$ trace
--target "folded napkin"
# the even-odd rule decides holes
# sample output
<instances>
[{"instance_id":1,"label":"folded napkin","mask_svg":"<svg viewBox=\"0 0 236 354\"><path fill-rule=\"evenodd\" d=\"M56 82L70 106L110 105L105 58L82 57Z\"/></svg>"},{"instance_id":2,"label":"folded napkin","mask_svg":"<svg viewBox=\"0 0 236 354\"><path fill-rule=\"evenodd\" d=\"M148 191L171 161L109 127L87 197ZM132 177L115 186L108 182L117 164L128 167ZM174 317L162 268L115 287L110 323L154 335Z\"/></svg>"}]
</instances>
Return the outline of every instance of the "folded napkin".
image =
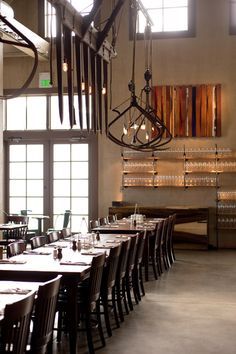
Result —
<instances>
[{"instance_id":1,"label":"folded napkin","mask_svg":"<svg viewBox=\"0 0 236 354\"><path fill-rule=\"evenodd\" d=\"M10 288L8 289L0 289L0 294L20 294L24 295L28 294L31 290L27 289L15 288Z\"/></svg>"},{"instance_id":2,"label":"folded napkin","mask_svg":"<svg viewBox=\"0 0 236 354\"><path fill-rule=\"evenodd\" d=\"M16 260L6 259L2 259L1 261L0 259L0 264L25 264L26 262L26 260Z\"/></svg>"},{"instance_id":3,"label":"folded napkin","mask_svg":"<svg viewBox=\"0 0 236 354\"><path fill-rule=\"evenodd\" d=\"M93 247L103 249L109 249L115 246L113 245L115 244L109 244L111 245L107 244L99 244L101 245L96 245Z\"/></svg>"},{"instance_id":4,"label":"folded napkin","mask_svg":"<svg viewBox=\"0 0 236 354\"><path fill-rule=\"evenodd\" d=\"M91 255L89 256L99 255L102 253L100 252L89 251L85 252L87 251L82 251L81 254L84 255ZM100 246L99 248L101 248Z\"/></svg>"},{"instance_id":5,"label":"folded napkin","mask_svg":"<svg viewBox=\"0 0 236 354\"><path fill-rule=\"evenodd\" d=\"M91 265L91 262L74 261L73 261L61 261L60 264L63 265L76 265L83 266L87 266Z\"/></svg>"},{"instance_id":6,"label":"folded napkin","mask_svg":"<svg viewBox=\"0 0 236 354\"><path fill-rule=\"evenodd\" d=\"M51 255L51 252L41 251L37 251L31 250L33 251L24 251L23 254L26 255Z\"/></svg>"},{"instance_id":7,"label":"folded napkin","mask_svg":"<svg viewBox=\"0 0 236 354\"><path fill-rule=\"evenodd\" d=\"M128 238L130 236L126 235L117 235L114 237L119 238Z\"/></svg>"},{"instance_id":8,"label":"folded napkin","mask_svg":"<svg viewBox=\"0 0 236 354\"><path fill-rule=\"evenodd\" d=\"M109 240L106 240L106 243L119 243L122 241L118 240L113 239Z\"/></svg>"},{"instance_id":9,"label":"folded napkin","mask_svg":"<svg viewBox=\"0 0 236 354\"><path fill-rule=\"evenodd\" d=\"M51 243L49 244L45 244L44 247L54 247L67 248L68 246L67 245L63 245L62 243L62 245L59 243Z\"/></svg>"}]
</instances>

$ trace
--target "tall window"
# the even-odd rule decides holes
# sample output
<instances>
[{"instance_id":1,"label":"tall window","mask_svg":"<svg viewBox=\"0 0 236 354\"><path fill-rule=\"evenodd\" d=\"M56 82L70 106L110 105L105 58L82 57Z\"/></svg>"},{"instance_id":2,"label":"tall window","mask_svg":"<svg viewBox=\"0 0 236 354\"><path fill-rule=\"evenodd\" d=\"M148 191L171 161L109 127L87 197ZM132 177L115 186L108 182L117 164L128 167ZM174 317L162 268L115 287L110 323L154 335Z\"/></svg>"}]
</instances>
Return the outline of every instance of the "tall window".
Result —
<instances>
[{"instance_id":1,"label":"tall window","mask_svg":"<svg viewBox=\"0 0 236 354\"><path fill-rule=\"evenodd\" d=\"M84 131L81 141L79 132L69 127L67 119L61 127L55 96L24 96L6 101L6 119L4 135L6 154L6 200L5 211L11 213L18 214L23 210L29 210L34 214L50 216L50 224L46 228L50 226L62 227L62 215L65 210L72 210L72 215L70 226L74 232L80 231L81 219L85 218L88 222L90 218L96 217L97 209L97 140L96 136L87 135ZM37 220L31 228L36 229Z\"/></svg>"},{"instance_id":2,"label":"tall window","mask_svg":"<svg viewBox=\"0 0 236 354\"><path fill-rule=\"evenodd\" d=\"M142 0L141 2L145 10L152 22L152 32L154 37L163 37L163 38L179 36L181 37L194 35L195 26L194 15L194 6L195 0ZM143 38L143 35L146 24L146 18L143 11L138 10L137 27L138 38Z\"/></svg>"},{"instance_id":3,"label":"tall window","mask_svg":"<svg viewBox=\"0 0 236 354\"><path fill-rule=\"evenodd\" d=\"M229 26L230 28L230 34L236 34L236 0L230 0L229 2L229 6L230 22Z\"/></svg>"},{"instance_id":4,"label":"tall window","mask_svg":"<svg viewBox=\"0 0 236 354\"><path fill-rule=\"evenodd\" d=\"M51 22L52 24L52 35L55 36L56 32L56 15L55 10L50 3L46 0L45 1L45 6L44 4L45 14L45 37L50 37L51 35ZM83 16L87 15L91 10L93 6L93 0L66 0Z\"/></svg>"}]
</instances>

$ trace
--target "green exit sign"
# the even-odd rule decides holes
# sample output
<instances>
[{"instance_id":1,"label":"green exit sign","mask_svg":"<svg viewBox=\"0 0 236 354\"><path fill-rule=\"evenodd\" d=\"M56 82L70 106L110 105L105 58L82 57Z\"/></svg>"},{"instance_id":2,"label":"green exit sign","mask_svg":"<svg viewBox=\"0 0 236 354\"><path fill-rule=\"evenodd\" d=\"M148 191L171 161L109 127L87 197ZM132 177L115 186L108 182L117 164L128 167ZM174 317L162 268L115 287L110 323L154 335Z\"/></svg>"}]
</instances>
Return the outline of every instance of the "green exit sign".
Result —
<instances>
[{"instance_id":1,"label":"green exit sign","mask_svg":"<svg viewBox=\"0 0 236 354\"><path fill-rule=\"evenodd\" d=\"M52 86L51 84L50 73L46 72L42 73L40 73L39 76L39 88L51 88Z\"/></svg>"}]
</instances>

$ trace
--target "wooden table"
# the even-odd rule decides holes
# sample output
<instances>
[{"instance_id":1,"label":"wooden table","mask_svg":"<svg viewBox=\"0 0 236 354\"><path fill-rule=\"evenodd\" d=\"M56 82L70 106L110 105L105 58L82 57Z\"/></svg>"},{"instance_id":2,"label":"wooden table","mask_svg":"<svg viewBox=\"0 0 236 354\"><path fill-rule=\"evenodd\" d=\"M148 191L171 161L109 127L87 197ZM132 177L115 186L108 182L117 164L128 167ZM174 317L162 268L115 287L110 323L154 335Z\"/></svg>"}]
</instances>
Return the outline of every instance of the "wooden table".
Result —
<instances>
[{"instance_id":1,"label":"wooden table","mask_svg":"<svg viewBox=\"0 0 236 354\"><path fill-rule=\"evenodd\" d=\"M138 225L134 226L129 219L125 218L120 220L119 219L116 223L112 223L108 225L103 225L99 227L97 227L91 230L95 232L99 231L99 233L104 234L130 234L147 232L146 242L145 243L143 261L145 272L145 279L147 282L149 278L148 274L149 258L149 238L153 236L154 236L155 232L156 224L163 219L158 218L150 219L147 220L141 224L136 224Z\"/></svg>"},{"instance_id":2,"label":"wooden table","mask_svg":"<svg viewBox=\"0 0 236 354\"><path fill-rule=\"evenodd\" d=\"M68 315L70 319L69 324L70 353L76 354L77 330L77 284L89 276L90 266L88 265L81 266L79 265L60 264L59 260L53 260L53 247L41 247L38 251L43 253L47 252L47 255L43 254L39 255L33 254L24 254L13 257L9 260L17 262L15 264L7 263L9 264L2 264L0 260L0 280L33 281L42 282L53 278L60 274L62 275L62 284L67 288L68 294ZM68 247L63 249L63 256L62 261L77 259L78 260L82 260L87 259L88 264L92 259L92 255L88 256L81 256L78 251L75 252ZM67 245L71 245L69 241ZM26 262L20 264L18 262Z\"/></svg>"}]
</instances>

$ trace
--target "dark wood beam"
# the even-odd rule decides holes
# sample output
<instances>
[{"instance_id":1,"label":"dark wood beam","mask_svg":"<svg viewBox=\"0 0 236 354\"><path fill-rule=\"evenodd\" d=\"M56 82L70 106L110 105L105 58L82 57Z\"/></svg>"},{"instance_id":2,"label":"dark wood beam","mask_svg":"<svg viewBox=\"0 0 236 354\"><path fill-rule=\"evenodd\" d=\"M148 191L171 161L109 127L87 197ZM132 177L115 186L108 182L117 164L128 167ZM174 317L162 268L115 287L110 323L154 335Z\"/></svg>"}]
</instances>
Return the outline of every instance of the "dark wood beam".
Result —
<instances>
[{"instance_id":1,"label":"dark wood beam","mask_svg":"<svg viewBox=\"0 0 236 354\"><path fill-rule=\"evenodd\" d=\"M116 52L113 47L105 38L111 25L111 21L114 21L115 17L114 10L112 16L112 20L109 20L109 26L105 26L105 31L100 32L95 28L91 26L85 31L86 27L86 18L84 19L79 12L75 10L73 6L66 0L47 0L53 5L60 6L63 15L62 20L63 25L67 26L70 30L74 31L76 35L80 38L82 42L86 43L89 47L93 49L95 53L102 57L105 61L110 62L111 58L116 57ZM120 8L126 0L119 0L119 6ZM95 8L94 13L96 12L99 6L97 5ZM116 15L119 14L117 10ZM98 4L98 0L95 4Z\"/></svg>"}]
</instances>

